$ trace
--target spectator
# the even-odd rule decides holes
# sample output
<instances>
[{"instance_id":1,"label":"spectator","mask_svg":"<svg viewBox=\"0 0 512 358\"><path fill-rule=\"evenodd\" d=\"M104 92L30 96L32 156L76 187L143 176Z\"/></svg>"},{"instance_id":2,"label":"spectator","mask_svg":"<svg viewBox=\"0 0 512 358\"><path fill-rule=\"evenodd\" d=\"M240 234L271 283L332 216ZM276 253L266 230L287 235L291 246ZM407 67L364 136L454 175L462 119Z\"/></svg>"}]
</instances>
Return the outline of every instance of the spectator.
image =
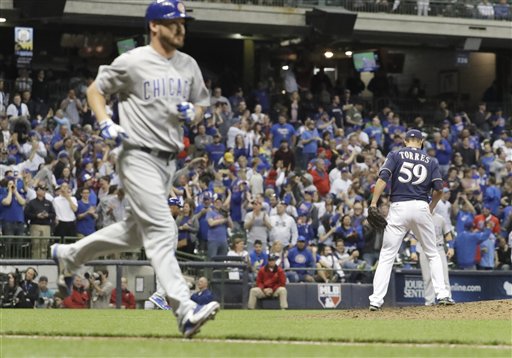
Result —
<instances>
[{"instance_id":1,"label":"spectator","mask_svg":"<svg viewBox=\"0 0 512 358\"><path fill-rule=\"evenodd\" d=\"M48 278L45 276L41 276L39 279L38 283L39 291L39 297L37 303L37 308L50 308L54 305L53 304L54 291L48 288Z\"/></svg>"},{"instance_id":2,"label":"spectator","mask_svg":"<svg viewBox=\"0 0 512 358\"><path fill-rule=\"evenodd\" d=\"M200 277L197 281L197 287L198 291L192 294L191 299L193 301L200 305L205 305L213 301L214 297L212 293L208 288L208 280L204 277Z\"/></svg>"},{"instance_id":3,"label":"spectator","mask_svg":"<svg viewBox=\"0 0 512 358\"><path fill-rule=\"evenodd\" d=\"M15 93L13 97L12 103L7 107L6 113L7 117L11 122L17 119L18 118L23 118L29 119L30 115L27 105L24 103L22 103L22 99L20 93Z\"/></svg>"},{"instance_id":4,"label":"spectator","mask_svg":"<svg viewBox=\"0 0 512 358\"><path fill-rule=\"evenodd\" d=\"M136 309L136 303L134 294L128 290L128 282L126 277L121 277L121 292L122 296L121 301L121 309ZM116 308L117 294L117 289L113 289L111 293L110 303L109 307Z\"/></svg>"},{"instance_id":5,"label":"spectator","mask_svg":"<svg viewBox=\"0 0 512 358\"><path fill-rule=\"evenodd\" d=\"M473 205L468 199L467 195L463 193L458 193L455 201L452 207L452 213L455 218L456 223L455 228L457 235L464 231L465 224L469 222L472 226L474 218L476 211Z\"/></svg>"},{"instance_id":6,"label":"spectator","mask_svg":"<svg viewBox=\"0 0 512 358\"><path fill-rule=\"evenodd\" d=\"M55 219L55 211L51 201L46 199L47 189L43 182L36 187L36 198L28 202L25 208L25 217L29 223L30 231L30 236L35 237L45 237L47 238L51 236L51 228ZM47 259L49 239L32 239L32 258Z\"/></svg>"},{"instance_id":7,"label":"spectator","mask_svg":"<svg viewBox=\"0 0 512 358\"><path fill-rule=\"evenodd\" d=\"M315 162L315 167L309 171L313 178L313 183L317 189L320 196L325 197L329 193L330 189L330 185L328 172L327 172L325 167L325 163L323 159L317 159Z\"/></svg>"},{"instance_id":8,"label":"spectator","mask_svg":"<svg viewBox=\"0 0 512 358\"><path fill-rule=\"evenodd\" d=\"M82 277L78 275L74 275L70 294L66 297L64 299L62 303L62 308L79 309L85 309L89 308L89 303L90 297L82 282Z\"/></svg>"},{"instance_id":9,"label":"spectator","mask_svg":"<svg viewBox=\"0 0 512 358\"><path fill-rule=\"evenodd\" d=\"M494 11L495 19L498 20L509 20L510 22L511 17L510 10L510 6L507 1L508 0L499 0L498 4L494 4Z\"/></svg>"},{"instance_id":10,"label":"spectator","mask_svg":"<svg viewBox=\"0 0 512 358\"><path fill-rule=\"evenodd\" d=\"M507 244L507 240L503 237L498 237L498 246L496 249L496 268L502 270L510 270L512 266L511 260L512 258L512 254L510 246Z\"/></svg>"},{"instance_id":11,"label":"spectator","mask_svg":"<svg viewBox=\"0 0 512 358\"><path fill-rule=\"evenodd\" d=\"M89 201L91 189L83 187L81 191L81 198L77 204L76 218L77 216L76 226L77 236L80 238L87 236L95 232L96 222L98 215L96 212L96 207Z\"/></svg>"},{"instance_id":12,"label":"spectator","mask_svg":"<svg viewBox=\"0 0 512 358\"><path fill-rule=\"evenodd\" d=\"M207 255L209 260L216 256L225 256L228 251L228 233L227 229L232 227L232 222L228 211L223 206L222 198L218 195L214 199L214 207L206 213L206 218L208 225L207 239L208 243L207 250Z\"/></svg>"},{"instance_id":13,"label":"spectator","mask_svg":"<svg viewBox=\"0 0 512 358\"><path fill-rule=\"evenodd\" d=\"M80 99L76 97L75 90L73 89L69 89L67 97L61 102L60 109L64 111L65 115L69 120L71 124L80 124L81 120L80 115L83 109L82 103L81 103Z\"/></svg>"},{"instance_id":14,"label":"spectator","mask_svg":"<svg viewBox=\"0 0 512 358\"><path fill-rule=\"evenodd\" d=\"M111 295L114 288L112 284L108 279L109 273L107 269L103 269L91 274L90 273L88 278L91 292L91 308L95 308L100 309L108 308L111 300Z\"/></svg>"},{"instance_id":15,"label":"spectator","mask_svg":"<svg viewBox=\"0 0 512 358\"><path fill-rule=\"evenodd\" d=\"M264 251L264 246L260 240L255 240L253 245L253 249L249 254L250 261L252 270L252 272L257 273L261 267L265 266L267 264L268 260L267 248L266 247Z\"/></svg>"},{"instance_id":16,"label":"spectator","mask_svg":"<svg viewBox=\"0 0 512 358\"><path fill-rule=\"evenodd\" d=\"M39 298L39 288L38 284L33 281L38 275L37 271L32 267L28 267L25 272L25 279L20 282L19 285L23 292L24 300L19 301L19 308L34 308Z\"/></svg>"},{"instance_id":17,"label":"spectator","mask_svg":"<svg viewBox=\"0 0 512 358\"><path fill-rule=\"evenodd\" d=\"M270 224L272 228L270 232L270 242L271 244L276 241L280 241L283 245L283 247L292 247L296 244L298 235L297 225L295 221L291 216L286 213L286 206L284 202L279 202L276 207L276 215L270 215Z\"/></svg>"},{"instance_id":18,"label":"spectator","mask_svg":"<svg viewBox=\"0 0 512 358\"><path fill-rule=\"evenodd\" d=\"M287 123L287 119L284 114L279 115L278 123L273 125L270 131L270 138L272 145L273 150L276 151L281 145L284 140L288 143L288 147L292 146L295 142L295 130L292 125Z\"/></svg>"},{"instance_id":19,"label":"spectator","mask_svg":"<svg viewBox=\"0 0 512 358\"><path fill-rule=\"evenodd\" d=\"M317 272L315 278L317 282L329 283L330 282L339 282L344 279L345 275L343 271L337 258L333 254L331 246L326 246L326 245L321 248L320 257L317 263L316 262Z\"/></svg>"},{"instance_id":20,"label":"spectator","mask_svg":"<svg viewBox=\"0 0 512 358\"><path fill-rule=\"evenodd\" d=\"M439 163L439 167L441 174L443 178L447 175L450 164L450 160L452 155L452 149L450 143L446 139L442 138L440 132L435 132L433 136L433 144L435 151L435 156Z\"/></svg>"},{"instance_id":21,"label":"spectator","mask_svg":"<svg viewBox=\"0 0 512 358\"><path fill-rule=\"evenodd\" d=\"M213 143L205 145L205 150L208 155L208 159L212 162L215 168L218 168L221 158L223 158L226 151L226 146L222 143L221 142L221 136L218 132L213 135Z\"/></svg>"},{"instance_id":22,"label":"spectator","mask_svg":"<svg viewBox=\"0 0 512 358\"><path fill-rule=\"evenodd\" d=\"M287 265L285 261L285 268L298 269L301 270L293 270L286 272L286 276L290 282L315 282L311 271L315 266L315 259L312 254L310 250L306 247L306 239L302 236L297 239L296 245L289 250L286 257L288 263Z\"/></svg>"},{"instance_id":23,"label":"spectator","mask_svg":"<svg viewBox=\"0 0 512 358\"><path fill-rule=\"evenodd\" d=\"M220 87L216 86L213 90L213 92L211 98L211 104L212 106L218 103L219 102L221 102L226 105L229 112L232 112L232 108L230 103L228 99L226 97L222 96L222 90Z\"/></svg>"},{"instance_id":24,"label":"spectator","mask_svg":"<svg viewBox=\"0 0 512 358\"><path fill-rule=\"evenodd\" d=\"M72 197L70 189L67 183L63 183L60 187L56 187L56 193L58 196L54 199L53 204L56 216L56 226L53 235L63 237L69 236L73 237L76 236L76 214L78 207L78 203L75 197Z\"/></svg>"},{"instance_id":25,"label":"spectator","mask_svg":"<svg viewBox=\"0 0 512 358\"><path fill-rule=\"evenodd\" d=\"M482 0L477 6L478 15L477 16L478 18L487 19L494 19L494 9L492 3L491 3L487 0Z\"/></svg>"},{"instance_id":26,"label":"spectator","mask_svg":"<svg viewBox=\"0 0 512 358\"><path fill-rule=\"evenodd\" d=\"M290 149L290 145L287 140L283 139L280 144L279 148L274 154L274 158L273 162L276 169L278 166L278 162L282 161L282 166L286 172L295 170L295 157L294 152Z\"/></svg>"},{"instance_id":27,"label":"spectator","mask_svg":"<svg viewBox=\"0 0 512 358\"><path fill-rule=\"evenodd\" d=\"M250 267L251 263L250 264L250 259L248 251L244 249L244 242L240 237L239 239L238 237L233 239L230 250L228 251L227 256L230 256L237 257L241 258L243 263L247 264L247 267ZM235 269L237 272L241 272L241 270Z\"/></svg>"},{"instance_id":28,"label":"spectator","mask_svg":"<svg viewBox=\"0 0 512 358\"><path fill-rule=\"evenodd\" d=\"M348 269L352 270L356 269L360 270L366 268L367 262L358 258L360 254L358 250L348 250L345 246L343 239L337 239L335 243L335 249L333 254L338 261L342 269Z\"/></svg>"},{"instance_id":29,"label":"spectator","mask_svg":"<svg viewBox=\"0 0 512 358\"><path fill-rule=\"evenodd\" d=\"M19 285L17 279L18 275L13 272L7 273L7 283L3 290L3 296L0 302L2 308L21 308L25 302L25 296L23 291Z\"/></svg>"},{"instance_id":30,"label":"spectator","mask_svg":"<svg viewBox=\"0 0 512 358\"><path fill-rule=\"evenodd\" d=\"M244 223L244 227L247 232L247 244L248 250L252 249L254 244L259 241L263 246L266 252L268 245L268 239L269 232L272 228L271 220L267 212L262 209L262 203L260 199L255 199L253 203L253 210L249 212L245 215Z\"/></svg>"},{"instance_id":31,"label":"spectator","mask_svg":"<svg viewBox=\"0 0 512 358\"><path fill-rule=\"evenodd\" d=\"M198 132L194 139L194 144L196 152L198 155L204 152L206 148L206 146L212 144L213 142L213 137L207 134L206 133L206 128L204 124L199 124L197 128Z\"/></svg>"},{"instance_id":32,"label":"spectator","mask_svg":"<svg viewBox=\"0 0 512 358\"><path fill-rule=\"evenodd\" d=\"M498 218L491 213L491 208L488 206L484 206L481 214L478 215L474 217L473 223L474 227L481 231L485 228L487 222L492 222L493 224L492 232L495 234L499 234L501 230L500 226L500 222Z\"/></svg>"},{"instance_id":33,"label":"spectator","mask_svg":"<svg viewBox=\"0 0 512 358\"><path fill-rule=\"evenodd\" d=\"M197 242L197 235L199 228L199 223L196 216L193 214L195 209L195 205L192 199L188 199L184 202L182 210L176 219L176 223L178 227L178 240L183 242L185 240L186 245L179 248L179 250L190 254L194 254Z\"/></svg>"},{"instance_id":34,"label":"spectator","mask_svg":"<svg viewBox=\"0 0 512 358\"><path fill-rule=\"evenodd\" d=\"M30 131L28 134L28 141L23 144L22 149L22 153L26 156L27 160L25 167L30 170L34 176L38 171L40 166L45 163L45 158L47 155L47 151L45 146L43 142L39 139L39 135L34 131Z\"/></svg>"},{"instance_id":35,"label":"spectator","mask_svg":"<svg viewBox=\"0 0 512 358\"><path fill-rule=\"evenodd\" d=\"M476 270L475 257L477 250L477 246L489 238L493 224L492 222L487 222L485 231L472 232L473 223L468 221L464 223L463 231L459 233L455 242L455 252L457 261L457 265L460 269L469 270Z\"/></svg>"},{"instance_id":36,"label":"spectator","mask_svg":"<svg viewBox=\"0 0 512 358\"><path fill-rule=\"evenodd\" d=\"M270 256L267 264L258 271L256 282L256 287L251 288L249 295L248 309L255 309L257 300L260 299L274 297L279 297L280 307L283 310L288 308L286 284L286 277L283 270L276 264L277 256Z\"/></svg>"},{"instance_id":37,"label":"spectator","mask_svg":"<svg viewBox=\"0 0 512 358\"><path fill-rule=\"evenodd\" d=\"M6 189L2 190L0 198L1 198L2 218L2 227L3 235L10 236L22 236L25 232L25 224L24 207L26 203L25 194L19 192L21 191L19 187L17 178L13 177L6 177L7 182Z\"/></svg>"}]
</instances>

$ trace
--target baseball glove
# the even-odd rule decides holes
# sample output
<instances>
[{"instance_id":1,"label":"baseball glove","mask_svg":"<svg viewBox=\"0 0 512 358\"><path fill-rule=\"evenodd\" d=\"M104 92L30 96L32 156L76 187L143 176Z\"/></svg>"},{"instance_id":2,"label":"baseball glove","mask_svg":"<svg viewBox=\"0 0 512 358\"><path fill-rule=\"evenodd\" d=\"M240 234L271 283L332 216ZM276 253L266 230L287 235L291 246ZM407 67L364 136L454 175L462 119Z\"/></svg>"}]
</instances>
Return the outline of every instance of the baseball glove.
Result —
<instances>
[{"instance_id":1,"label":"baseball glove","mask_svg":"<svg viewBox=\"0 0 512 358\"><path fill-rule=\"evenodd\" d=\"M387 221L386 220L379 211L378 208L374 207L369 207L368 212L368 217L367 219L370 225L374 228L378 230L384 230L387 225Z\"/></svg>"}]
</instances>

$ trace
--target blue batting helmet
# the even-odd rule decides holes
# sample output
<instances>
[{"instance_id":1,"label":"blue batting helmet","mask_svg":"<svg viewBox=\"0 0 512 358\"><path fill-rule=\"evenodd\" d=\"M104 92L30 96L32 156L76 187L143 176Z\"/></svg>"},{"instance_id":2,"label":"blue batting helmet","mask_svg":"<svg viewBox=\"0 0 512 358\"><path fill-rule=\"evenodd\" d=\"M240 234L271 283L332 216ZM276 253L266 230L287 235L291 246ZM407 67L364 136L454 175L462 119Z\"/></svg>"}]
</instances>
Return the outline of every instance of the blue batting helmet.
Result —
<instances>
[{"instance_id":1,"label":"blue batting helmet","mask_svg":"<svg viewBox=\"0 0 512 358\"><path fill-rule=\"evenodd\" d=\"M188 16L186 12L185 6L182 1L174 0L156 0L151 2L147 8L145 18L147 22L155 20L160 20L187 19L193 19L192 17Z\"/></svg>"}]
</instances>

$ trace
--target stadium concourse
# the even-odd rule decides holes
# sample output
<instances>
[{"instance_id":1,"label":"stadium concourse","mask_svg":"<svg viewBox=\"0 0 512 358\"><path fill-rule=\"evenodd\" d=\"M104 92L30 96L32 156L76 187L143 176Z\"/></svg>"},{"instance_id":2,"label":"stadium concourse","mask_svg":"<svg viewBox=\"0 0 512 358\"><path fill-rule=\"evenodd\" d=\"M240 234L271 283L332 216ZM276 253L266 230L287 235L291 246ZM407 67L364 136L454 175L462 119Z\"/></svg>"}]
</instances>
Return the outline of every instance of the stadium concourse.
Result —
<instances>
[{"instance_id":1,"label":"stadium concourse","mask_svg":"<svg viewBox=\"0 0 512 358\"><path fill-rule=\"evenodd\" d=\"M438 159L444 180L444 196L435 210L449 222L455 241L454 267L509 271L512 218L512 138L510 134L510 114L481 102L476 108L457 108L442 99L437 109L422 109L425 97L417 80L412 82L410 90L401 96L385 77L378 88L386 88L379 108L358 95L365 86L359 81L336 85L321 71L312 78L309 88L299 88L292 78L263 80L257 88L239 88L228 94L209 78L204 79L211 93L211 105L206 112L202 123L192 128L183 124L185 150L177 155L178 169L170 196L179 198L182 204L176 219L179 229L179 250L211 260L215 255L207 248L216 247L215 254L242 256L254 272L266 263L268 252L279 256L278 263L284 270L302 268L302 272L287 272L288 281L342 282L367 277L376 264L383 234L372 229L365 219L378 173L387 153L402 147L404 134L410 128L420 129L427 138L424 145L429 155ZM116 159L121 143L102 139L85 97L85 90L95 74L58 79L68 83L68 92L58 101L49 100L60 94L48 93L49 80L44 70L31 73L21 68L18 77L0 81L1 162L0 166L2 234L10 238L10 245L1 245L1 258L45 259L49 257L47 240L16 238L23 235L36 236L82 237L122 219L128 208L116 171ZM495 222L492 234L480 242L456 239L483 231L486 220ZM209 227L208 219L214 215L229 216L231 224L223 230ZM399 103L404 97L417 103L417 114L402 115ZM409 243L407 238L396 262L416 265L410 256ZM118 122L117 97L111 97L107 105L107 112ZM389 207L389 198L385 194L378 206L385 215ZM313 268L326 268L330 274L314 275ZM360 270L362 275L345 275L343 269ZM295 260L306 249L308 261ZM231 245L235 238L242 238L242 244ZM378 85L370 83L369 91Z\"/></svg>"}]
</instances>

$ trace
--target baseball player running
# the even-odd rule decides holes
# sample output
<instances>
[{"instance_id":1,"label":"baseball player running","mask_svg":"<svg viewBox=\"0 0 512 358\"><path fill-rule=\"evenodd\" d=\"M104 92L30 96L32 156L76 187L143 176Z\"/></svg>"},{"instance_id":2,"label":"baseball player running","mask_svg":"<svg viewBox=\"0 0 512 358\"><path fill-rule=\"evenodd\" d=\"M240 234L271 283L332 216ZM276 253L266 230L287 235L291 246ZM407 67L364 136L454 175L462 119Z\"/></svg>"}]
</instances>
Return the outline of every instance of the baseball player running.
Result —
<instances>
[{"instance_id":1,"label":"baseball player running","mask_svg":"<svg viewBox=\"0 0 512 358\"><path fill-rule=\"evenodd\" d=\"M451 224L447 222L440 214L434 213L432 217L434 223L437 249L441 258L445 289L449 292L451 300L451 289L449 279L447 258L450 259L454 256L454 242L451 231ZM435 304L435 292L432 284L431 273L427 258L422 249L421 244L416 245L418 240L411 234L411 260L417 260L418 258L416 251L419 255L419 259L424 285L424 291L425 305L429 306ZM449 248L445 254L445 240Z\"/></svg>"},{"instance_id":2,"label":"baseball player running","mask_svg":"<svg viewBox=\"0 0 512 358\"><path fill-rule=\"evenodd\" d=\"M406 147L394 152L389 153L379 173L379 178L376 183L372 200L370 205L368 220L372 225L377 226L375 218L378 214L377 203L389 180L391 180L391 203L383 238L383 246L380 253L378 266L373 281L374 290L370 298L370 311L377 311L381 309L388 287L393 264L403 239L408 231L412 231L421 244L430 266L433 286L438 300L438 304L445 305L453 304L444 284L441 259L435 243L435 230L432 218L432 212L442 195L442 181L437 160L429 156L422 150L423 138L419 130L412 129L407 132L405 138ZM428 196L432 188L434 189L430 205L428 201Z\"/></svg>"},{"instance_id":3,"label":"baseball player running","mask_svg":"<svg viewBox=\"0 0 512 358\"><path fill-rule=\"evenodd\" d=\"M61 277L66 273L76 271L81 265L97 256L138 248L143 245L178 323L179 329L188 339L198 332L201 326L215 315L219 309L217 301L201 306L190 300L190 293L175 256L178 234L176 223L169 213L167 199L176 167L175 156L183 149L181 121L196 123L202 120L203 108L210 104L209 95L204 83L199 67L194 59L178 50L184 45L185 33L185 22L189 17L182 2L175 0L158 0L148 6L145 17L150 37L150 45L137 48L119 56L108 66L100 66L96 79L87 90L88 101L99 123L102 136L109 139L123 139L123 149L118 158L119 175L128 198L131 209L125 220L107 227L71 245L52 245L52 256L58 264ZM120 125L114 124L105 111L105 95L119 94Z\"/></svg>"}]
</instances>

